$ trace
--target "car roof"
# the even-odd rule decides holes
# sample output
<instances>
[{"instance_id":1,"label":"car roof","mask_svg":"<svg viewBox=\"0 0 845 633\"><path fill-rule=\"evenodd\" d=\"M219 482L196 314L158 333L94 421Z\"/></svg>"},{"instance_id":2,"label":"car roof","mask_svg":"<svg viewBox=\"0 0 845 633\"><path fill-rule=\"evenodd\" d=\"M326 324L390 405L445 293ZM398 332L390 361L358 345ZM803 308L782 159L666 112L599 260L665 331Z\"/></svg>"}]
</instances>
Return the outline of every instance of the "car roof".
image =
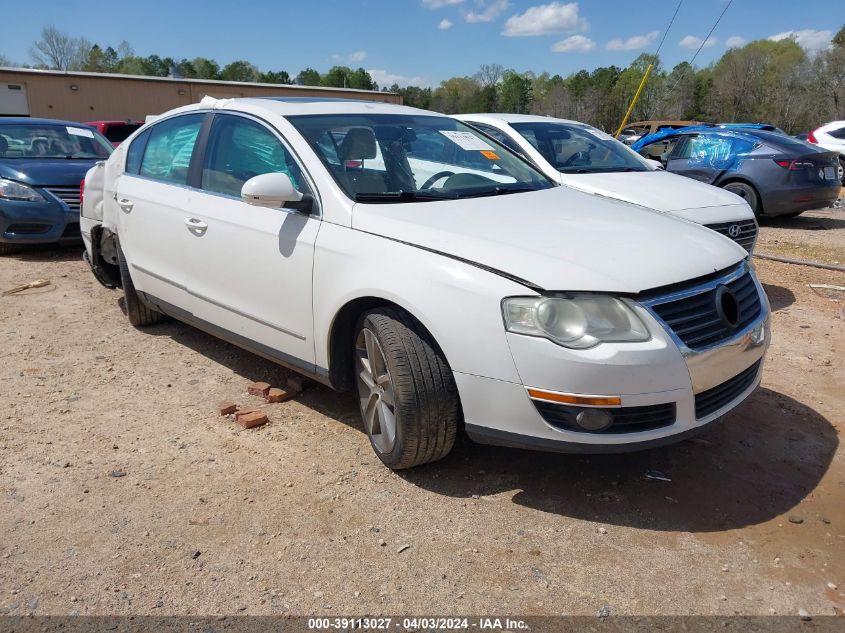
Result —
<instances>
[{"instance_id":1,"label":"car roof","mask_svg":"<svg viewBox=\"0 0 845 633\"><path fill-rule=\"evenodd\" d=\"M53 119L22 117L2 117L0 120L0 126L5 125L43 125L70 126L77 127L81 125L87 125L87 124L77 122Z\"/></svg>"},{"instance_id":2,"label":"car roof","mask_svg":"<svg viewBox=\"0 0 845 633\"><path fill-rule=\"evenodd\" d=\"M756 132L772 133L761 130L749 128L716 127L709 124L690 126L682 128L670 129L666 129L644 136L634 143L631 147L636 150L650 144L671 137L691 133L704 133L735 136L736 137L749 139Z\"/></svg>"},{"instance_id":3,"label":"car roof","mask_svg":"<svg viewBox=\"0 0 845 633\"><path fill-rule=\"evenodd\" d=\"M540 115L517 114L507 113L473 113L469 114L454 115L454 118L481 122L488 121L501 121L509 123L534 122L559 123L578 125L583 126L587 124L578 121L565 119L556 118Z\"/></svg>"},{"instance_id":4,"label":"car roof","mask_svg":"<svg viewBox=\"0 0 845 633\"><path fill-rule=\"evenodd\" d=\"M385 102L364 100L333 98L307 97L253 97L222 99L216 99L212 97L205 97L201 102L173 110L172 114L202 109L237 110L241 109L260 110L282 116L348 114L393 114L439 116L446 116L439 113Z\"/></svg>"}]
</instances>

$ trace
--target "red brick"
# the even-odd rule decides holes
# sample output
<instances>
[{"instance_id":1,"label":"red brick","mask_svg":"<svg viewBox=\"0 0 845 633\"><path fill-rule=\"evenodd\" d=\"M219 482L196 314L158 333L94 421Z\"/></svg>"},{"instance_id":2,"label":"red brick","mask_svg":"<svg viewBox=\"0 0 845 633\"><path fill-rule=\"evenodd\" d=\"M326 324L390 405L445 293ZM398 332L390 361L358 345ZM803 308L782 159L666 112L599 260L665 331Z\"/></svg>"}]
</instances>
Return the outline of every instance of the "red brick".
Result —
<instances>
[{"instance_id":1,"label":"red brick","mask_svg":"<svg viewBox=\"0 0 845 633\"><path fill-rule=\"evenodd\" d=\"M237 421L246 429L256 427L267 423L268 419L265 413L258 411L254 411L240 416Z\"/></svg>"},{"instance_id":2,"label":"red brick","mask_svg":"<svg viewBox=\"0 0 845 633\"><path fill-rule=\"evenodd\" d=\"M283 390L278 388L271 388L265 398L267 402L274 403L283 402L287 400L292 399L296 394L292 392Z\"/></svg>"},{"instance_id":3,"label":"red brick","mask_svg":"<svg viewBox=\"0 0 845 633\"><path fill-rule=\"evenodd\" d=\"M247 391L250 395L264 397L266 397L267 393L271 387L271 385L265 382L257 382L248 386Z\"/></svg>"},{"instance_id":4,"label":"red brick","mask_svg":"<svg viewBox=\"0 0 845 633\"><path fill-rule=\"evenodd\" d=\"M255 408L247 407L238 407L235 413L235 417L236 421L240 421L240 417L253 413L260 412L260 410Z\"/></svg>"},{"instance_id":5,"label":"red brick","mask_svg":"<svg viewBox=\"0 0 845 633\"><path fill-rule=\"evenodd\" d=\"M222 416L229 415L235 413L238 408L236 404L230 401L223 401L218 404L219 414Z\"/></svg>"},{"instance_id":6,"label":"red brick","mask_svg":"<svg viewBox=\"0 0 845 633\"><path fill-rule=\"evenodd\" d=\"M286 390L295 394L302 392L303 388L303 380L301 376L297 375L293 375L288 378L286 384Z\"/></svg>"}]
</instances>

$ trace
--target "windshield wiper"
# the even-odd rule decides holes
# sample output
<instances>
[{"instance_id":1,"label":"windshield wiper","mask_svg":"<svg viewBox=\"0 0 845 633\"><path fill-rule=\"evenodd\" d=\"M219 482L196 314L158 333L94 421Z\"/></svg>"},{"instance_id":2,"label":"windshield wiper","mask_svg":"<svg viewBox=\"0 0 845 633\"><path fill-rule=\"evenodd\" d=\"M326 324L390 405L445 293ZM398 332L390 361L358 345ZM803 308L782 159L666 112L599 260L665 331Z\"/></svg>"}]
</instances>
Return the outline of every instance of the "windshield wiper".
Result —
<instances>
[{"instance_id":1,"label":"windshield wiper","mask_svg":"<svg viewBox=\"0 0 845 633\"><path fill-rule=\"evenodd\" d=\"M507 187L499 186L491 189L475 192L470 192L461 194L457 197L464 198L483 197L535 191L540 190L534 187L519 186Z\"/></svg>"},{"instance_id":2,"label":"windshield wiper","mask_svg":"<svg viewBox=\"0 0 845 633\"><path fill-rule=\"evenodd\" d=\"M367 203L368 202L378 203L385 202L424 202L448 199L455 199L459 196L447 193L430 193L418 191L411 191L401 190L396 192L388 192L358 193L354 195L355 201Z\"/></svg>"}]
</instances>

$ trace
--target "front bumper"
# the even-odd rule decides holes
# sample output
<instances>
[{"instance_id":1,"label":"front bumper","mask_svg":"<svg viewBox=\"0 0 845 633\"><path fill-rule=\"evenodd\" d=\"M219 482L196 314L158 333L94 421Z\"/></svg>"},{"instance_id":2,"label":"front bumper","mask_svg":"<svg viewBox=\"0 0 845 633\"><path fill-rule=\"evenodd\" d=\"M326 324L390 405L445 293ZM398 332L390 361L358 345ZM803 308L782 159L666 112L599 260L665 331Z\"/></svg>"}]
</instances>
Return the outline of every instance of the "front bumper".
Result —
<instances>
[{"instance_id":1,"label":"front bumper","mask_svg":"<svg viewBox=\"0 0 845 633\"><path fill-rule=\"evenodd\" d=\"M659 318L644 301L634 308L652 332L652 339L645 343L606 343L588 350L569 350L544 339L508 334L508 341L522 384L455 372L468 435L479 442L551 451L584 453L627 452L675 442L696 433L722 417L746 399L760 383L764 355L770 340L769 307L759 281L753 280L761 301L761 309L757 318L725 340L701 350L690 350ZM543 400L529 397L528 388L552 393L620 397L620 407L601 407L605 411L619 414L619 420L646 420L651 413L672 406L672 418L657 424L621 426L612 432L587 432L559 423L564 417L548 413L554 406ZM562 410L574 410L563 405Z\"/></svg>"},{"instance_id":2,"label":"front bumper","mask_svg":"<svg viewBox=\"0 0 845 633\"><path fill-rule=\"evenodd\" d=\"M57 199L50 199L45 202L30 202L7 200L0 200L0 242L20 244L38 244L62 242L76 242L80 241L79 213Z\"/></svg>"}]
</instances>

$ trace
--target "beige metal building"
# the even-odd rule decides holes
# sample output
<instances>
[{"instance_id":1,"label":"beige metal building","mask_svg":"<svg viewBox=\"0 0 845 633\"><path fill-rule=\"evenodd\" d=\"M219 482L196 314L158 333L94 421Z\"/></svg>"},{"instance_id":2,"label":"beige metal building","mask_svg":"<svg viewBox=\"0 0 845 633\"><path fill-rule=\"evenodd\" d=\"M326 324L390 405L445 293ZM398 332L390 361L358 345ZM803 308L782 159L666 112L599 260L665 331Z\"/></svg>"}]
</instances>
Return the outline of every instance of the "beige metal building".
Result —
<instances>
[{"instance_id":1,"label":"beige metal building","mask_svg":"<svg viewBox=\"0 0 845 633\"><path fill-rule=\"evenodd\" d=\"M28 116L61 119L81 122L100 120L144 120L145 116L158 114L180 106L198 102L206 95L221 98L267 96L322 97L345 98L401 103L401 96L395 93L348 89L275 84L262 84L192 79L25 69L0 67L0 116Z\"/></svg>"}]
</instances>

